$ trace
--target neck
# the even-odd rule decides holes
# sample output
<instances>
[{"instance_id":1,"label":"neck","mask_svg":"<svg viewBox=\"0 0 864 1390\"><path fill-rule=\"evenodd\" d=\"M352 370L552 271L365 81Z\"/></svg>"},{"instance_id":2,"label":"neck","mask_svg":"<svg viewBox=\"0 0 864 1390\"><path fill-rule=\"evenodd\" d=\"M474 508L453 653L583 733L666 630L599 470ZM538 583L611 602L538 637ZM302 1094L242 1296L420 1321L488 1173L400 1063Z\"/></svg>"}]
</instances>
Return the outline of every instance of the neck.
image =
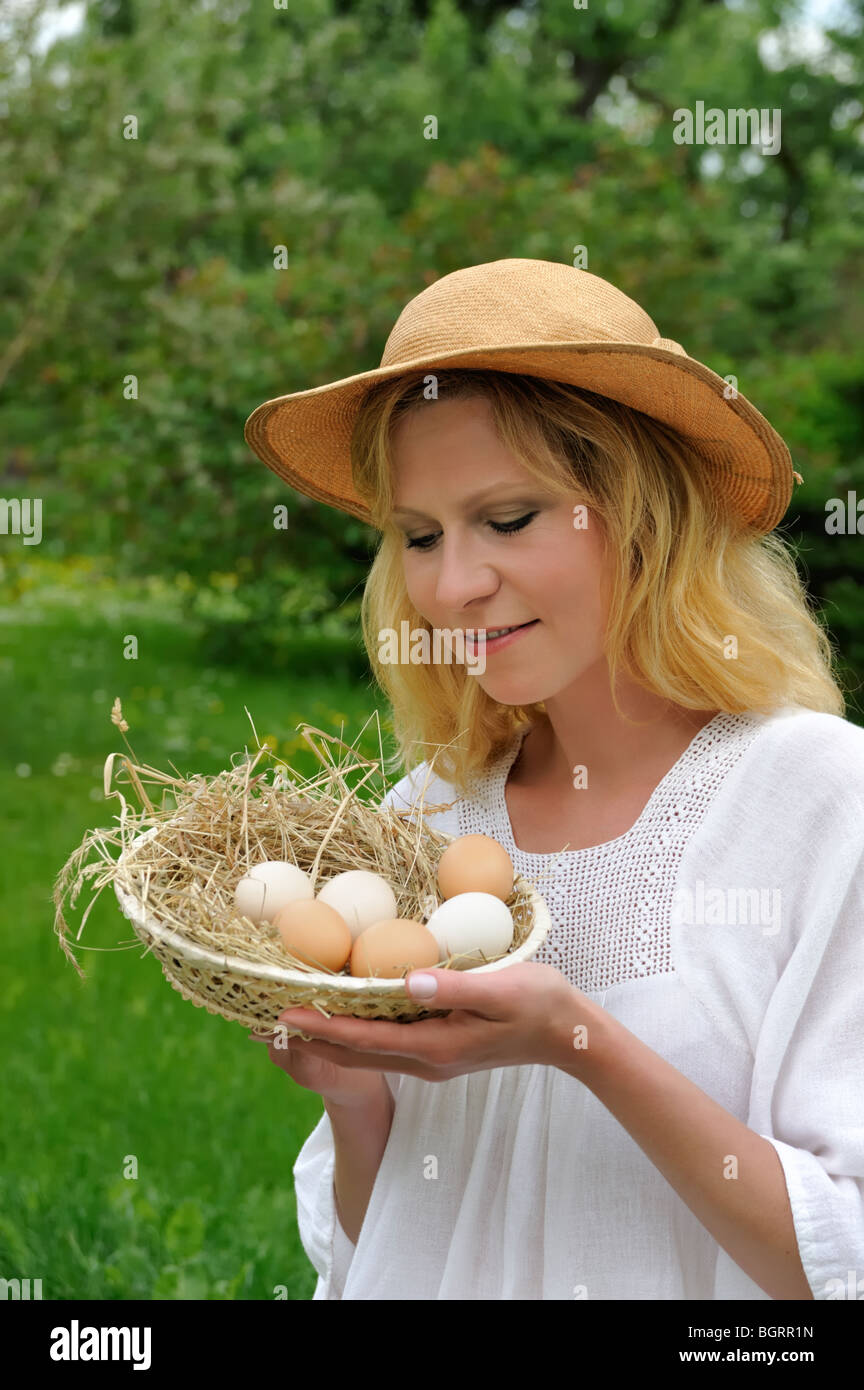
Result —
<instances>
[{"instance_id":1,"label":"neck","mask_svg":"<svg viewBox=\"0 0 864 1390\"><path fill-rule=\"evenodd\" d=\"M716 709L691 710L661 698L628 679L621 678L616 686L620 715L613 704L608 669L604 660L563 692L544 702L546 715L527 735L519 761L530 771L531 780L571 786L574 766L585 767L594 790L625 788L632 783L634 775L679 754L717 713Z\"/></svg>"}]
</instances>

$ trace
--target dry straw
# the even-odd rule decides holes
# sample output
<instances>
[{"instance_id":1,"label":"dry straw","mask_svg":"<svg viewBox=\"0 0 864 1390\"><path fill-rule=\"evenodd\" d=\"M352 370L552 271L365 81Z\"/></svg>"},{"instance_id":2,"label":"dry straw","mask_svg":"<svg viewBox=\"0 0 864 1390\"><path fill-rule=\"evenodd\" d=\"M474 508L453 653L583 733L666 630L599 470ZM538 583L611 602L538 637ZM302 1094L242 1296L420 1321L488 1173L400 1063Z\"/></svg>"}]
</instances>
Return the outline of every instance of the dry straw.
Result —
<instances>
[{"instance_id":1,"label":"dry straw","mask_svg":"<svg viewBox=\"0 0 864 1390\"><path fill-rule=\"evenodd\" d=\"M94 894L74 938L77 944L99 892L110 882L141 943L158 958L169 983L195 1005L259 1031L272 1030L282 1012L293 1006L314 1006L326 1016L338 1014L403 1021L443 1016L449 1011L429 1009L408 996L403 979L358 978L324 969L314 970L285 951L275 927L236 916L233 888L254 864L267 860L291 861L311 876L316 890L339 872L361 868L381 874L395 890L398 915L425 921L436 905L436 864L451 837L425 826L422 815L445 807L424 805L425 787L407 811L379 808L387 784L383 760L369 760L335 737L302 723L298 730L322 766L313 777L301 777L256 740L257 751L234 755L229 768L213 776L171 777L122 754L112 753L105 763L104 794L120 799L115 827L90 830L59 873L54 887L55 930L65 953L83 979L63 909L66 901L72 909L86 883ZM486 973L530 958L542 944L550 925L548 910L533 884L518 876L507 902L516 927L508 953L472 969ZM118 760L141 805L134 809L115 785ZM128 727L116 700L111 718L124 736ZM438 965L453 968L458 958L449 957ZM145 788L158 788L156 806ZM285 1036L310 1036L287 1028Z\"/></svg>"}]
</instances>

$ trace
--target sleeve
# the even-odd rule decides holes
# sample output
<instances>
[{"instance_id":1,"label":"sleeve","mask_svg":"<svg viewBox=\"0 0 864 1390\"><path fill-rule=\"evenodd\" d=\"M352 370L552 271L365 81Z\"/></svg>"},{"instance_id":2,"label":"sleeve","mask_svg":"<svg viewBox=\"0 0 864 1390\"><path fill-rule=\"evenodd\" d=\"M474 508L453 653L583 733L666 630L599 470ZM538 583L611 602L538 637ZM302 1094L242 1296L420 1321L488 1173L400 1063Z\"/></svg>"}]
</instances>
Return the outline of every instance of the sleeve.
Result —
<instances>
[{"instance_id":1,"label":"sleeve","mask_svg":"<svg viewBox=\"0 0 864 1390\"><path fill-rule=\"evenodd\" d=\"M378 806L379 811L390 809L399 813L411 812L410 821L414 823L418 815L422 816L423 823L452 835L459 833L456 805L459 798L452 784L445 782L433 770L427 762L423 762L408 773L388 790Z\"/></svg>"},{"instance_id":2,"label":"sleeve","mask_svg":"<svg viewBox=\"0 0 864 1390\"><path fill-rule=\"evenodd\" d=\"M410 786L410 778L406 777L389 789L379 804L377 809L382 812L390 808L398 810L405 810L410 804L408 793Z\"/></svg>"},{"instance_id":3,"label":"sleeve","mask_svg":"<svg viewBox=\"0 0 864 1390\"><path fill-rule=\"evenodd\" d=\"M803 932L772 997L765 1030L783 1038L773 1086L766 1089L766 1102L753 1127L775 1148L784 1172L801 1262L814 1300L864 1299L864 993L864 854L857 850L851 859L830 858L831 868L816 886L817 894L832 905L823 922ZM755 1287L726 1256L718 1272L717 1298L767 1296L742 1292L742 1283ZM762 1084L754 1069L754 1092Z\"/></svg>"},{"instance_id":4,"label":"sleeve","mask_svg":"<svg viewBox=\"0 0 864 1390\"><path fill-rule=\"evenodd\" d=\"M312 1300L341 1300L351 1262L356 1248L346 1235L338 1218L333 1184L335 1153L330 1118L325 1110L320 1120L303 1145L293 1168L299 1234L306 1254L319 1276Z\"/></svg>"}]
</instances>

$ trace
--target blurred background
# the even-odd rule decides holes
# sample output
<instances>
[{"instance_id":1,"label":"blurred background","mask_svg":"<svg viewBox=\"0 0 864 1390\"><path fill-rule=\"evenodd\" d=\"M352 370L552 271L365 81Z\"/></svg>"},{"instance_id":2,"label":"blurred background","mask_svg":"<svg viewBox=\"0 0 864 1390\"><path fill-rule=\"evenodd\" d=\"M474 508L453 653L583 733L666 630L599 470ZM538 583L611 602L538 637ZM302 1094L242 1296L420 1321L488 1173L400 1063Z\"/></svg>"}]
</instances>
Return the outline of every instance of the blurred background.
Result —
<instances>
[{"instance_id":1,"label":"blurred background","mask_svg":"<svg viewBox=\"0 0 864 1390\"><path fill-rule=\"evenodd\" d=\"M43 1298L188 1299L310 1298L317 1279L298 1241L291 1166L322 1105L278 1071L237 1026L191 1009L137 950L107 951L132 934L105 892L82 933L84 983L62 956L53 932L53 880L88 828L112 822L118 808L101 790L105 756L124 747L109 714L119 696L137 759L166 771L216 773L257 736L304 773L314 764L296 729L301 720L378 752L371 712L388 713L371 680L359 634L359 599L376 537L360 523L292 493L247 450L242 424L260 401L374 368L403 304L457 267L516 255L579 264L633 295L666 335L735 383L785 437L802 478L781 526L840 657L852 721L863 724L864 605L857 497L864 499L862 0L591 0L581 9L562 0L301 0L97 0L60 6L7 0L0 21L0 464L3 499L41 499L41 537L0 533L0 789L3 834L0 1020L6 1060L0 1191L0 1278L43 1279ZM781 150L674 142L674 112L707 107L780 110ZM852 524L829 530L830 499L841 499Z\"/></svg>"}]
</instances>

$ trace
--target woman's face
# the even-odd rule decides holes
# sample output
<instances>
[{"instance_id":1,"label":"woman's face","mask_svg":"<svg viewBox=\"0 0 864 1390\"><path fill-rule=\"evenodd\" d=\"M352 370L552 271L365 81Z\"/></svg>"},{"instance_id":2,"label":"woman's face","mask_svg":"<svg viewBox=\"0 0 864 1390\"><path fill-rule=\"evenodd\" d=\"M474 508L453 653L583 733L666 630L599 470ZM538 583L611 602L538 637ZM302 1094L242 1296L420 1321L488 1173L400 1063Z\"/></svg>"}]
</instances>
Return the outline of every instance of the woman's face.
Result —
<instances>
[{"instance_id":1,"label":"woman's face","mask_svg":"<svg viewBox=\"0 0 864 1390\"><path fill-rule=\"evenodd\" d=\"M411 602L434 629L523 628L499 643L487 637L485 655L467 643L467 662L479 662L476 679L490 697L503 704L524 705L553 698L602 660L608 589L601 526L591 512L581 530L574 525L574 507L579 497L551 493L521 466L496 435L490 403L484 397L427 404L400 420L393 433L394 503L392 520L405 537L404 573Z\"/></svg>"}]
</instances>

